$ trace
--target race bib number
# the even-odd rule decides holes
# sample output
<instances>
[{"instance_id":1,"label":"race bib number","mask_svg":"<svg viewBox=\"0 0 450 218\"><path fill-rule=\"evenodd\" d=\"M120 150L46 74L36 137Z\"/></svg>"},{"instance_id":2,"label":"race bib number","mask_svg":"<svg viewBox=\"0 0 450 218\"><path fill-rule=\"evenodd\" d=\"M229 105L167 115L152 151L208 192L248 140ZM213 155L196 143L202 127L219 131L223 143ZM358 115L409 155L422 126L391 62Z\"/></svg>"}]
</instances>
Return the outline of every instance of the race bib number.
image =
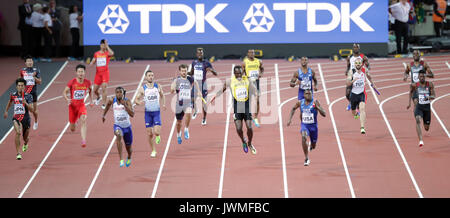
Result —
<instances>
[{"instance_id":1,"label":"race bib number","mask_svg":"<svg viewBox=\"0 0 450 218\"><path fill-rule=\"evenodd\" d=\"M85 90L75 90L74 93L73 99L76 100L80 100L84 99L85 95Z\"/></svg>"},{"instance_id":2,"label":"race bib number","mask_svg":"<svg viewBox=\"0 0 450 218\"><path fill-rule=\"evenodd\" d=\"M145 93L146 99L149 102L154 102L158 100L158 92L157 92L150 90L147 89Z\"/></svg>"},{"instance_id":3,"label":"race bib number","mask_svg":"<svg viewBox=\"0 0 450 218\"><path fill-rule=\"evenodd\" d=\"M413 76L413 82L415 83L419 82L419 80L418 73L414 73L412 74Z\"/></svg>"},{"instance_id":4,"label":"race bib number","mask_svg":"<svg viewBox=\"0 0 450 218\"><path fill-rule=\"evenodd\" d=\"M305 90L307 89L311 89L311 84L310 80L305 80L305 79L301 81L301 89Z\"/></svg>"},{"instance_id":5,"label":"race bib number","mask_svg":"<svg viewBox=\"0 0 450 218\"><path fill-rule=\"evenodd\" d=\"M179 93L179 99L180 101L185 100L190 100L191 98L191 93L190 89L181 89Z\"/></svg>"},{"instance_id":6,"label":"race bib number","mask_svg":"<svg viewBox=\"0 0 450 218\"><path fill-rule=\"evenodd\" d=\"M31 86L31 85L35 85L35 80L33 76L25 75L24 78L26 81L26 85Z\"/></svg>"},{"instance_id":7,"label":"race bib number","mask_svg":"<svg viewBox=\"0 0 450 218\"><path fill-rule=\"evenodd\" d=\"M25 108L23 104L14 104L14 114L25 114Z\"/></svg>"},{"instance_id":8,"label":"race bib number","mask_svg":"<svg viewBox=\"0 0 450 218\"><path fill-rule=\"evenodd\" d=\"M257 70L254 70L250 71L250 77L253 78L258 79L259 73L259 71Z\"/></svg>"},{"instance_id":9,"label":"race bib number","mask_svg":"<svg viewBox=\"0 0 450 218\"><path fill-rule=\"evenodd\" d=\"M429 96L425 94L419 94L419 104L430 104Z\"/></svg>"},{"instance_id":10,"label":"race bib number","mask_svg":"<svg viewBox=\"0 0 450 218\"><path fill-rule=\"evenodd\" d=\"M247 88L243 87L239 87L241 88L237 88L236 91L236 97L238 101L245 101L245 98L246 100L248 95L247 90Z\"/></svg>"},{"instance_id":11,"label":"race bib number","mask_svg":"<svg viewBox=\"0 0 450 218\"><path fill-rule=\"evenodd\" d=\"M106 66L107 61L106 57L100 57L98 58L97 59L97 67L101 67Z\"/></svg>"},{"instance_id":12,"label":"race bib number","mask_svg":"<svg viewBox=\"0 0 450 218\"><path fill-rule=\"evenodd\" d=\"M314 115L311 113L302 113L302 123L307 124L313 124L314 122Z\"/></svg>"},{"instance_id":13,"label":"race bib number","mask_svg":"<svg viewBox=\"0 0 450 218\"><path fill-rule=\"evenodd\" d=\"M201 70L195 69L194 72L194 79L197 80L202 80L203 78L203 70Z\"/></svg>"},{"instance_id":14,"label":"race bib number","mask_svg":"<svg viewBox=\"0 0 450 218\"><path fill-rule=\"evenodd\" d=\"M124 122L127 121L127 116L116 116L115 118L115 122L118 123Z\"/></svg>"}]
</instances>

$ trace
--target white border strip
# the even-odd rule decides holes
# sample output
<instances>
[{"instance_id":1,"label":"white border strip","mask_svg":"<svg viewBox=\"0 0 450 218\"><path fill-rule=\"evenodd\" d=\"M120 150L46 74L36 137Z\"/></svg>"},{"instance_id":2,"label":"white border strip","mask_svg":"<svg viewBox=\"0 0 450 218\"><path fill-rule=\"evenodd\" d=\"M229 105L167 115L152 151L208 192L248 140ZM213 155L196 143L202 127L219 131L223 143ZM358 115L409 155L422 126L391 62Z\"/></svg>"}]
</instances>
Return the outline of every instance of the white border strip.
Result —
<instances>
[{"instance_id":1,"label":"white border strip","mask_svg":"<svg viewBox=\"0 0 450 218\"><path fill-rule=\"evenodd\" d=\"M438 100L442 98L450 95L450 93L449 93L447 94L446 94L435 99L431 102L431 109L437 119L445 132L447 135L449 139L450 137L450 135L446 127L442 121L433 107L433 103Z\"/></svg>"}]
</instances>

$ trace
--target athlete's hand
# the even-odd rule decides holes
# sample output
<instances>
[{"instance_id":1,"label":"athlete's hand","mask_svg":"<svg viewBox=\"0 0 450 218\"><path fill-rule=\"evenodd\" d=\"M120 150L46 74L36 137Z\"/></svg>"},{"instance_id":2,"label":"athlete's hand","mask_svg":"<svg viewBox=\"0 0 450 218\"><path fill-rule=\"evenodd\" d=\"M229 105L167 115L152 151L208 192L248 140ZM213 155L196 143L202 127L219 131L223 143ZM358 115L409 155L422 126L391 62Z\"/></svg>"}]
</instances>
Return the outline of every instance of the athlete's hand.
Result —
<instances>
[{"instance_id":1,"label":"athlete's hand","mask_svg":"<svg viewBox=\"0 0 450 218\"><path fill-rule=\"evenodd\" d=\"M411 106L410 102L408 106L407 107L407 111Z\"/></svg>"},{"instance_id":2,"label":"athlete's hand","mask_svg":"<svg viewBox=\"0 0 450 218\"><path fill-rule=\"evenodd\" d=\"M290 126L291 122L291 121L290 119L287 123L287 126Z\"/></svg>"},{"instance_id":3,"label":"athlete's hand","mask_svg":"<svg viewBox=\"0 0 450 218\"><path fill-rule=\"evenodd\" d=\"M102 121L104 124L105 120L106 120L104 116L102 117Z\"/></svg>"},{"instance_id":4,"label":"athlete's hand","mask_svg":"<svg viewBox=\"0 0 450 218\"><path fill-rule=\"evenodd\" d=\"M3 116L5 120L8 116L8 115L7 111L5 111Z\"/></svg>"},{"instance_id":5,"label":"athlete's hand","mask_svg":"<svg viewBox=\"0 0 450 218\"><path fill-rule=\"evenodd\" d=\"M67 99L68 106L69 105L71 104L71 99Z\"/></svg>"},{"instance_id":6,"label":"athlete's hand","mask_svg":"<svg viewBox=\"0 0 450 218\"><path fill-rule=\"evenodd\" d=\"M316 99L313 104L314 109L316 106L320 107L320 104L318 100Z\"/></svg>"},{"instance_id":7,"label":"athlete's hand","mask_svg":"<svg viewBox=\"0 0 450 218\"><path fill-rule=\"evenodd\" d=\"M314 91L318 91L317 87L314 87Z\"/></svg>"},{"instance_id":8,"label":"athlete's hand","mask_svg":"<svg viewBox=\"0 0 450 218\"><path fill-rule=\"evenodd\" d=\"M405 83L407 81L407 77L404 77L403 80Z\"/></svg>"},{"instance_id":9,"label":"athlete's hand","mask_svg":"<svg viewBox=\"0 0 450 218\"><path fill-rule=\"evenodd\" d=\"M215 101L216 97L216 95L215 95L211 98L210 103L213 103Z\"/></svg>"}]
</instances>

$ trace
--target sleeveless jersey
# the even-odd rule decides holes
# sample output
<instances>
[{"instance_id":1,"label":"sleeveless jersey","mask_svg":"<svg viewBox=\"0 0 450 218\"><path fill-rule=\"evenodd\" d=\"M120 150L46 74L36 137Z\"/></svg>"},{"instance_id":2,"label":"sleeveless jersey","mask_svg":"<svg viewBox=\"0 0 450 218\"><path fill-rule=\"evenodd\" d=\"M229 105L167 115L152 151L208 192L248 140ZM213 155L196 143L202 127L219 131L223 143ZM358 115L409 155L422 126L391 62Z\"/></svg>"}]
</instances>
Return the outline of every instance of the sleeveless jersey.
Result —
<instances>
[{"instance_id":1,"label":"sleeveless jersey","mask_svg":"<svg viewBox=\"0 0 450 218\"><path fill-rule=\"evenodd\" d=\"M160 102L160 97L157 83L152 83L154 84L152 88L146 86L148 85L146 83L143 87L144 91L145 111L149 112L160 111L160 105L159 100Z\"/></svg>"},{"instance_id":2,"label":"sleeveless jersey","mask_svg":"<svg viewBox=\"0 0 450 218\"><path fill-rule=\"evenodd\" d=\"M192 62L192 68L194 69L194 73L193 75L195 80L202 80L202 84L198 84L201 85L206 81L206 69L212 67L211 63L209 61L205 60L200 61L197 59Z\"/></svg>"},{"instance_id":3,"label":"sleeveless jersey","mask_svg":"<svg viewBox=\"0 0 450 218\"><path fill-rule=\"evenodd\" d=\"M124 105L117 102L117 97L115 97L113 101L114 122L114 124L122 128L127 128L131 126L130 118L128 113L126 110ZM128 98L124 98L125 102L127 99Z\"/></svg>"},{"instance_id":4,"label":"sleeveless jersey","mask_svg":"<svg viewBox=\"0 0 450 218\"><path fill-rule=\"evenodd\" d=\"M13 105L13 118L18 120L21 121L25 118L28 119L29 117L29 112L27 107L25 106L24 102L25 100L28 104L32 104L33 99L32 95L24 92L23 91L21 95L16 91L10 95L10 101L12 101Z\"/></svg>"},{"instance_id":5,"label":"sleeveless jersey","mask_svg":"<svg viewBox=\"0 0 450 218\"><path fill-rule=\"evenodd\" d=\"M192 77L188 76L184 79L180 76L178 76L176 80L176 89L177 97L179 102L180 103L176 105L182 106L184 104L182 103L187 103L191 102L191 90L193 86L194 80Z\"/></svg>"},{"instance_id":6,"label":"sleeveless jersey","mask_svg":"<svg viewBox=\"0 0 450 218\"><path fill-rule=\"evenodd\" d=\"M245 65L246 76L251 79L255 80L259 78L258 77L260 72L260 64L261 64L259 59L258 58L254 58L252 62L249 58L246 58L242 61L244 61Z\"/></svg>"},{"instance_id":7,"label":"sleeveless jersey","mask_svg":"<svg viewBox=\"0 0 450 218\"><path fill-rule=\"evenodd\" d=\"M27 93L31 93L33 90L35 93L36 89L36 86L35 79L33 75L36 71L36 77L39 78L40 78L40 71L39 69L35 67L30 67L32 68L23 68L20 72L20 77L24 78L26 81L26 85L25 92Z\"/></svg>"},{"instance_id":8,"label":"sleeveless jersey","mask_svg":"<svg viewBox=\"0 0 450 218\"><path fill-rule=\"evenodd\" d=\"M110 60L109 53L110 52L106 51L104 53L100 51L98 51L94 54L94 58L96 58L96 72L109 72L109 64Z\"/></svg>"},{"instance_id":9,"label":"sleeveless jersey","mask_svg":"<svg viewBox=\"0 0 450 218\"><path fill-rule=\"evenodd\" d=\"M242 79L240 80L236 79L234 75L231 78L231 84L230 82L231 91L235 101L241 102L245 102L248 101L249 97L249 84L250 84L248 79L247 76L242 76Z\"/></svg>"},{"instance_id":10,"label":"sleeveless jersey","mask_svg":"<svg viewBox=\"0 0 450 218\"><path fill-rule=\"evenodd\" d=\"M303 124L307 124L312 125L310 124L317 125L317 111L312 101L308 104L305 103L305 99L302 99L300 103L301 103L300 108L302 115L301 119L302 119L301 123Z\"/></svg>"},{"instance_id":11,"label":"sleeveless jersey","mask_svg":"<svg viewBox=\"0 0 450 218\"><path fill-rule=\"evenodd\" d=\"M430 104L430 100L429 97L431 93L430 92L430 87L429 82L426 82L425 86L421 86L420 82L416 83L418 97L419 101L418 103L421 105L425 106Z\"/></svg>"},{"instance_id":12,"label":"sleeveless jersey","mask_svg":"<svg viewBox=\"0 0 450 218\"><path fill-rule=\"evenodd\" d=\"M416 66L414 62L411 62L410 66L411 70L410 75L411 73L411 83L418 83L419 81L418 75L420 70L424 70L425 69L423 61L420 61L418 66Z\"/></svg>"},{"instance_id":13,"label":"sleeveless jersey","mask_svg":"<svg viewBox=\"0 0 450 218\"><path fill-rule=\"evenodd\" d=\"M303 73L301 68L298 69L298 79L300 82L299 89L299 94L301 90L300 89L305 90L307 89L312 90L312 81L313 77L312 76L312 72L311 68L308 67L307 72L305 73Z\"/></svg>"},{"instance_id":14,"label":"sleeveless jersey","mask_svg":"<svg viewBox=\"0 0 450 218\"><path fill-rule=\"evenodd\" d=\"M360 94L364 92L365 92L365 68L362 68L360 73L355 70L353 74L353 78L358 78L357 81L354 82L352 86L352 93L356 94Z\"/></svg>"}]
</instances>

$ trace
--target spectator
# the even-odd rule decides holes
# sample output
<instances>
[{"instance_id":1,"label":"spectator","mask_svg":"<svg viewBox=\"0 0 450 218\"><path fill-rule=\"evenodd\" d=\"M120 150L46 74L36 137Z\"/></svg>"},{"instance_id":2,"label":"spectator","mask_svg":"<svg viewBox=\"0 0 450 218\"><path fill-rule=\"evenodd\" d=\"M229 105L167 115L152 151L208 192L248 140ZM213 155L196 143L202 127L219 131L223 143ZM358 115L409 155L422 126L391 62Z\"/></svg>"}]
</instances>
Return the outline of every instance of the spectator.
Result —
<instances>
[{"instance_id":1,"label":"spectator","mask_svg":"<svg viewBox=\"0 0 450 218\"><path fill-rule=\"evenodd\" d=\"M32 30L32 38L33 56L39 60L40 53L39 52L41 45L43 29L44 25L44 20L43 22L44 17L42 13L42 8L41 4L37 3L37 4L33 5L33 12L31 16Z\"/></svg>"},{"instance_id":2,"label":"spectator","mask_svg":"<svg viewBox=\"0 0 450 218\"><path fill-rule=\"evenodd\" d=\"M51 55L52 41L52 28L53 24L52 23L52 19L49 13L49 7L45 6L42 10L43 11L44 19L44 27L43 31L44 41L44 57L43 61L51 62L50 55Z\"/></svg>"},{"instance_id":3,"label":"spectator","mask_svg":"<svg viewBox=\"0 0 450 218\"><path fill-rule=\"evenodd\" d=\"M441 33L442 25L445 19L446 8L447 6L447 1L445 0L435 0L433 4L433 14L432 19L434 24L434 28L436 35L436 37L440 37L441 35Z\"/></svg>"},{"instance_id":4,"label":"spectator","mask_svg":"<svg viewBox=\"0 0 450 218\"><path fill-rule=\"evenodd\" d=\"M60 45L61 33L61 28L62 24L60 20L61 13L59 9L56 8L56 5L55 0L50 0L49 4L50 8L49 13L52 19L53 26L52 27L52 38L55 44L55 51L54 53L56 57L60 57L61 55Z\"/></svg>"},{"instance_id":5,"label":"spectator","mask_svg":"<svg viewBox=\"0 0 450 218\"><path fill-rule=\"evenodd\" d=\"M23 4L18 6L19 17L19 21L18 28L20 32L21 40L21 44L22 48L21 49L20 56L23 58L28 55L31 54L32 50L32 39L31 35L32 31L31 20L31 15L33 11L32 6L29 2L29 0L23 0Z\"/></svg>"},{"instance_id":6,"label":"spectator","mask_svg":"<svg viewBox=\"0 0 450 218\"><path fill-rule=\"evenodd\" d=\"M389 10L393 17L395 18L394 29L396 37L397 49L397 54L403 54L408 53L407 48L408 50L408 44L409 36L408 38L409 30L408 22L409 18L409 14L411 10L411 7L407 0L400 0L400 2L394 4L390 6L389 5ZM402 40L403 37L403 50L401 45Z\"/></svg>"},{"instance_id":7,"label":"spectator","mask_svg":"<svg viewBox=\"0 0 450 218\"><path fill-rule=\"evenodd\" d=\"M82 21L83 17L82 15L79 15L78 10L78 6L74 5L70 7L69 11L70 31L72 36L72 40L71 55L68 59L73 60L79 57L79 42L80 36L79 27L79 23Z\"/></svg>"}]
</instances>

